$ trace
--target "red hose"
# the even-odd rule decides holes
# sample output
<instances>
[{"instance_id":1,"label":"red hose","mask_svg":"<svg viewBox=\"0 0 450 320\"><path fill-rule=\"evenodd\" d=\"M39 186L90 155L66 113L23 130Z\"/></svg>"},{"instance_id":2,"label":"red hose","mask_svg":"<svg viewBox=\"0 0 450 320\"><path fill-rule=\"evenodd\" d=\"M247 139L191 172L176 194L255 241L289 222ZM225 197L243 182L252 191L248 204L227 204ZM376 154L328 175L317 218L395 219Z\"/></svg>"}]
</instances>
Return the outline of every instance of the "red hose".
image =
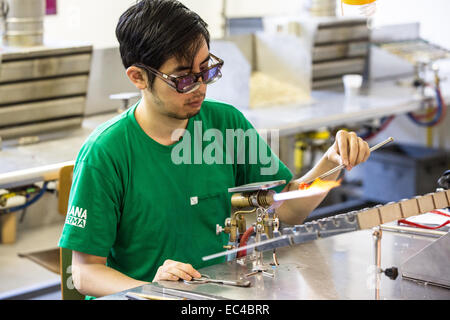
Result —
<instances>
[{"instance_id":1,"label":"red hose","mask_svg":"<svg viewBox=\"0 0 450 320\"><path fill-rule=\"evenodd\" d=\"M415 223L402 219L397 222L413 226L419 228L421 228L433 230L441 228L447 225L448 224L450 224L450 220L449 220L442 224L438 226L432 227L427 226Z\"/></svg>"},{"instance_id":2,"label":"red hose","mask_svg":"<svg viewBox=\"0 0 450 320\"><path fill-rule=\"evenodd\" d=\"M254 227L252 226L248 228L243 235L240 241L239 247L245 246L249 238L254 232ZM242 250L242 251L237 252L237 258L240 258L246 256L246 250Z\"/></svg>"},{"instance_id":3,"label":"red hose","mask_svg":"<svg viewBox=\"0 0 450 320\"><path fill-rule=\"evenodd\" d=\"M438 125L445 119L446 115L447 107L443 98L442 93L439 87L436 88L436 93L437 93L441 102L441 108L442 108L440 117L433 126L433 127ZM438 110L438 106L431 111L426 114L415 114L412 112L409 114L416 120L414 121L420 122L421 120L428 119L432 117L434 117Z\"/></svg>"},{"instance_id":4,"label":"red hose","mask_svg":"<svg viewBox=\"0 0 450 320\"><path fill-rule=\"evenodd\" d=\"M427 226L411 222L405 219L400 219L402 220L398 220L398 224L402 224L401 223L413 226L419 228L421 228L433 230L441 228L446 225L449 224L450 224L450 220L449 220L442 224L438 226L432 227ZM432 213L442 215L448 217L450 217L450 215L449 215L437 210L433 210L429 212Z\"/></svg>"},{"instance_id":5,"label":"red hose","mask_svg":"<svg viewBox=\"0 0 450 320\"><path fill-rule=\"evenodd\" d=\"M419 121L420 120L427 120L433 117L434 117L437 112L437 107L435 107L430 111L426 113L428 114L413 114L412 112L412 115L415 119Z\"/></svg>"},{"instance_id":6,"label":"red hose","mask_svg":"<svg viewBox=\"0 0 450 320\"><path fill-rule=\"evenodd\" d=\"M364 140L368 140L373 138L381 132L387 128L387 127L392 121L395 117L395 115L393 115L388 118L388 120L387 118L383 124L377 131L370 134L366 137L365 136Z\"/></svg>"}]
</instances>

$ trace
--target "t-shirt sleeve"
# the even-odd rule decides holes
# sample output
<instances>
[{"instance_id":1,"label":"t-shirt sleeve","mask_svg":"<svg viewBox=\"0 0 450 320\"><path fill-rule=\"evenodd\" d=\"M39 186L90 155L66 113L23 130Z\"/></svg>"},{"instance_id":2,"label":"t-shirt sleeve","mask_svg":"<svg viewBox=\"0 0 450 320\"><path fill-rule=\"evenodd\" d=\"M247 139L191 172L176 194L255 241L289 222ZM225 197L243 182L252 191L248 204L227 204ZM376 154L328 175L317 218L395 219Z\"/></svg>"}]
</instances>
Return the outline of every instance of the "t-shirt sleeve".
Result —
<instances>
[{"instance_id":1,"label":"t-shirt sleeve","mask_svg":"<svg viewBox=\"0 0 450 320\"><path fill-rule=\"evenodd\" d=\"M73 179L69 200L68 209L62 234L58 246L89 254L103 257L107 257L111 248L115 241L118 224L120 216L120 196L119 184L114 184L111 178L106 175L99 169L85 162L77 162L74 168Z\"/></svg>"},{"instance_id":2,"label":"t-shirt sleeve","mask_svg":"<svg viewBox=\"0 0 450 320\"><path fill-rule=\"evenodd\" d=\"M237 144L236 148L237 152L237 167L236 186L258 182L265 182L285 179L286 183L273 189L277 192L281 192L286 185L293 177L293 175L287 166L281 161L277 155L279 143L279 136L277 131L273 130L266 130L261 135L243 115L240 117L241 127L245 133L237 136ZM270 145L265 141L270 141Z\"/></svg>"}]
</instances>

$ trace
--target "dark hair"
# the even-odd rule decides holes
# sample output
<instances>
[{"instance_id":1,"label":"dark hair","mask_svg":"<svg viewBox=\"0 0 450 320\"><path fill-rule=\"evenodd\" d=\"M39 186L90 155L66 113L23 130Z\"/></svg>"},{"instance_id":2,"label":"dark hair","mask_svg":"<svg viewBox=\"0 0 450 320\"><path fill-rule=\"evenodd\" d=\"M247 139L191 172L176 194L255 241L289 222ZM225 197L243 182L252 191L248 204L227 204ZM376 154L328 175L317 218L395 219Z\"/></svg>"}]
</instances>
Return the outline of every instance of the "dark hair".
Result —
<instances>
[{"instance_id":1,"label":"dark hair","mask_svg":"<svg viewBox=\"0 0 450 320\"><path fill-rule=\"evenodd\" d=\"M149 66L158 69L169 59L173 57L183 61L193 63L194 58L200 47L202 37L205 39L209 48L210 35L207 29L207 24L203 21L199 15L189 9L177 0L141 0L131 7L120 16L116 31L116 36L120 45L120 52L123 64L127 68L136 63L141 63ZM148 73L150 83L153 83L154 75Z\"/></svg>"}]
</instances>

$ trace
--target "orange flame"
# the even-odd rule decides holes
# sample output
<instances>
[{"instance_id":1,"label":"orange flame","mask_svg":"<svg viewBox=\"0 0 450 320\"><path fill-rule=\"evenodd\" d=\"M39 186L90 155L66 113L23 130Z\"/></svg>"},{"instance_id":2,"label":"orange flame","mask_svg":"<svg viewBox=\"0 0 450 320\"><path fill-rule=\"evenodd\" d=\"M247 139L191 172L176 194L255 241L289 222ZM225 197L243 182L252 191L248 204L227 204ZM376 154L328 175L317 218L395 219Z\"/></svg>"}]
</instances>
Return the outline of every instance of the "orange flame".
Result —
<instances>
[{"instance_id":1,"label":"orange flame","mask_svg":"<svg viewBox=\"0 0 450 320\"><path fill-rule=\"evenodd\" d=\"M342 179L337 180L339 181L329 180L322 180L318 178L315 180L310 184L302 182L301 182L299 186L299 190L306 190L311 188L315 188L320 189L327 191L332 189L341 185L341 181Z\"/></svg>"}]
</instances>

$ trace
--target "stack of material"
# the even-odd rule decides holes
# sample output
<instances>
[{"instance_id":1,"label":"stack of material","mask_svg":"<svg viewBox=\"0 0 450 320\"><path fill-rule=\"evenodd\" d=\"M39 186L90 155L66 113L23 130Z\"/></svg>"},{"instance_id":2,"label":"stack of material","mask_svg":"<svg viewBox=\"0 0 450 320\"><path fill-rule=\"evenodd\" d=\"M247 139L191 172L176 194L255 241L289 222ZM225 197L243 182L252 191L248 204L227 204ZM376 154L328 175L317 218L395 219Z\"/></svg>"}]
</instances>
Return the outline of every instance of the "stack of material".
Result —
<instances>
[{"instance_id":1,"label":"stack of material","mask_svg":"<svg viewBox=\"0 0 450 320\"><path fill-rule=\"evenodd\" d=\"M22 137L51 130L58 130L80 126L82 121L86 104L86 99L89 75L91 65L92 45L67 46L63 45L48 46L24 47L4 47L0 69L0 136L4 139Z\"/></svg>"},{"instance_id":2,"label":"stack of material","mask_svg":"<svg viewBox=\"0 0 450 320\"><path fill-rule=\"evenodd\" d=\"M269 18L265 18L264 22L265 28L268 32L275 33L279 30L283 30L283 32L295 36L299 39L298 47L294 49L299 51L307 50L308 58L304 60L303 68L308 68L310 75L310 88L315 89L342 85L342 76L346 74L365 74L366 67L368 60L368 54L370 46L370 40L371 32L367 25L367 21L365 18L353 17L340 17L332 16L324 17L312 16L309 12L307 15L293 18L289 17L284 19ZM292 60L287 60L290 64Z\"/></svg>"},{"instance_id":3,"label":"stack of material","mask_svg":"<svg viewBox=\"0 0 450 320\"><path fill-rule=\"evenodd\" d=\"M313 50L312 55L312 88L315 89L342 84L342 76L345 74L363 74L366 66L369 48L369 39L370 33L365 19L356 18L354 19L334 19L325 19L322 21L318 21L315 33Z\"/></svg>"}]
</instances>

